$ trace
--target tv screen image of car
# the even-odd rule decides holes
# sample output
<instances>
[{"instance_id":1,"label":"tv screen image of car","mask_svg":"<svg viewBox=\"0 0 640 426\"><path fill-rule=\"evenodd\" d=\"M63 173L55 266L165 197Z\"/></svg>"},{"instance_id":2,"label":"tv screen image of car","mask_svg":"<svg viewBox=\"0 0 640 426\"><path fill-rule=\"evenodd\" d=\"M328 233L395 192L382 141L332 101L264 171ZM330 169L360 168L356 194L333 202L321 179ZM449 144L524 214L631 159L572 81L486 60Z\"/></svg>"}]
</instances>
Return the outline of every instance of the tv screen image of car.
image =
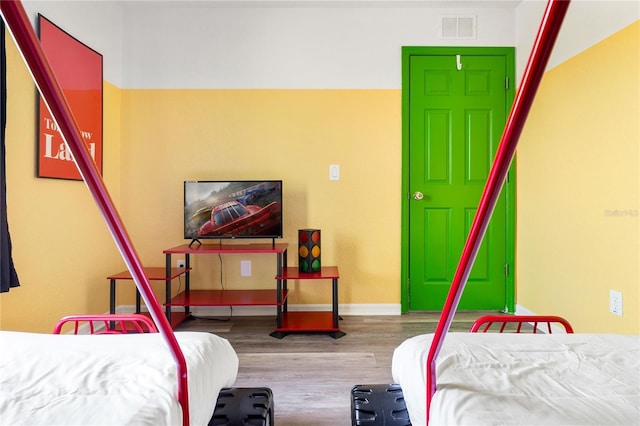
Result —
<instances>
[{"instance_id":1,"label":"tv screen image of car","mask_svg":"<svg viewBox=\"0 0 640 426\"><path fill-rule=\"evenodd\" d=\"M184 239L261 238L282 238L283 233L282 212L282 180L269 180L267 181L184 181Z\"/></svg>"}]
</instances>

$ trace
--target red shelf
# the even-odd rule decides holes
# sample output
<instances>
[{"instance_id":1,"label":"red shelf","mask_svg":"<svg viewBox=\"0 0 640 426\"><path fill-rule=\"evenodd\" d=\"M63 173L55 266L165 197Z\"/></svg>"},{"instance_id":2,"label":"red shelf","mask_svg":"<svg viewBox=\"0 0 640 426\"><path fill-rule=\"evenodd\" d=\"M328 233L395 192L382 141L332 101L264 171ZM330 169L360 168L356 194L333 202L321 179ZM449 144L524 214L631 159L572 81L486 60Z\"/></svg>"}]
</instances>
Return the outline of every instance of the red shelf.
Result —
<instances>
[{"instance_id":1,"label":"red shelf","mask_svg":"<svg viewBox=\"0 0 640 426\"><path fill-rule=\"evenodd\" d=\"M283 268L282 274L275 277L277 279L283 279L287 280L302 279L306 280L313 279L338 279L339 277L338 266L326 266L321 268L320 272L308 273L300 272L298 267L289 267Z\"/></svg>"},{"instance_id":2,"label":"red shelf","mask_svg":"<svg viewBox=\"0 0 640 426\"><path fill-rule=\"evenodd\" d=\"M167 279L166 274L166 267L143 267L144 272L148 279L151 280L165 281ZM112 280L131 280L133 279L129 271L126 270L116 274L108 276L107 279ZM171 277L169 277L171 280L191 270L191 268L170 268Z\"/></svg>"},{"instance_id":3,"label":"red shelf","mask_svg":"<svg viewBox=\"0 0 640 426\"><path fill-rule=\"evenodd\" d=\"M165 291L165 313L170 320L170 324L174 328L191 315L189 311L189 306L277 306L276 319L279 321L283 308L286 312L286 300L287 294L286 281L279 279L277 283L277 289L271 290L190 290L190 274L191 268L177 268L171 267L171 254L185 254L185 262L189 266L190 255L201 254L275 254L277 258L277 272L286 266L286 255L288 243L273 243L229 244L182 244L163 251L165 255L165 267L143 267L144 275L151 281L162 281L166 282ZM133 278L128 270L107 277L110 282L110 312L115 314L116 284L117 280L132 280ZM171 299L171 281L183 275L185 276L185 290ZM136 290L136 312L141 313L140 293ZM170 307L184 307L181 312L172 311ZM279 300L278 294L282 295ZM144 314L149 316L148 312Z\"/></svg>"},{"instance_id":4,"label":"red shelf","mask_svg":"<svg viewBox=\"0 0 640 426\"><path fill-rule=\"evenodd\" d=\"M288 247L288 243L278 243L274 244L268 243L258 243L256 244L194 244L190 246L189 244L183 244L163 251L164 254L216 254L218 253L225 254L242 253L240 254L263 253L284 253Z\"/></svg>"},{"instance_id":5,"label":"red shelf","mask_svg":"<svg viewBox=\"0 0 640 426\"><path fill-rule=\"evenodd\" d=\"M151 281L171 281L183 275L187 275L192 268L169 268L169 277L166 276L167 271L166 267L143 267L144 275ZM132 281L133 277L128 269L123 271L106 277L110 282L110 313L115 314L116 307L115 305L116 299L116 284L118 280ZM181 313L172 313L170 323L172 327L176 326L191 314L183 312ZM141 312L141 296L139 290L136 285L136 307L135 312L151 317L148 312Z\"/></svg>"},{"instance_id":6,"label":"red shelf","mask_svg":"<svg viewBox=\"0 0 640 426\"><path fill-rule=\"evenodd\" d=\"M305 312L297 311L283 313L282 320L282 327L276 328L276 332L337 332L341 330L337 327L333 327L333 313L329 311L307 311Z\"/></svg>"},{"instance_id":7,"label":"red shelf","mask_svg":"<svg viewBox=\"0 0 640 426\"><path fill-rule=\"evenodd\" d=\"M308 273L300 272L299 267L283 267L281 273L276 275L275 279L286 283L289 280L332 280L332 307L331 311L303 311L287 312L286 305L275 331L271 334L273 337L282 338L288 333L301 332L324 332L328 333L335 338L340 338L346 334L339 329L338 300L338 286L339 274L337 266L323 266L318 272Z\"/></svg>"},{"instance_id":8,"label":"red shelf","mask_svg":"<svg viewBox=\"0 0 640 426\"><path fill-rule=\"evenodd\" d=\"M286 299L287 291L283 289L283 302L277 303L276 290L191 290L188 292L183 292L172 298L170 303L164 306L248 306L267 305L271 306L282 305ZM174 315L172 311L172 320Z\"/></svg>"},{"instance_id":9,"label":"red shelf","mask_svg":"<svg viewBox=\"0 0 640 426\"><path fill-rule=\"evenodd\" d=\"M169 292L169 285L167 285L166 293L167 299L164 305L172 324L179 322L190 315L188 307L195 306L276 306L276 320L279 325L282 311L286 311L286 300L287 294L286 281L282 280L277 281L276 289L262 290L244 289L232 290L194 290L190 288L190 274L188 270L185 275L185 287L183 292L171 298ZM184 255L186 265L190 266L190 256L202 254L271 254L276 255L276 274L280 274L281 269L286 266L286 256L288 243L277 243L273 241L269 243L237 243L233 242L224 244L220 242L216 243L198 244L194 242L190 244L183 244L164 250L165 258L165 267L171 266L171 255ZM181 318L170 307L184 307L186 312Z\"/></svg>"}]
</instances>

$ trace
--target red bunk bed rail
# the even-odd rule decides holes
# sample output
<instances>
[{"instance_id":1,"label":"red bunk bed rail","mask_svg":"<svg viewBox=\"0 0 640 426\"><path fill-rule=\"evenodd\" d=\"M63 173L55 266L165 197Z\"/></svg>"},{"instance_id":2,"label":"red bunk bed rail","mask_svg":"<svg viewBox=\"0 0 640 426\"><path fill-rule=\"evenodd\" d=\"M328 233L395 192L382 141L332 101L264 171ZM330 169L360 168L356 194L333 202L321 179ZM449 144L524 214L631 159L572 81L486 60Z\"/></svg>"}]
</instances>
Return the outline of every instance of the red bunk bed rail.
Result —
<instances>
[{"instance_id":1,"label":"red bunk bed rail","mask_svg":"<svg viewBox=\"0 0 640 426\"><path fill-rule=\"evenodd\" d=\"M117 246L155 323L171 351L177 366L178 384L178 400L183 410L183 425L189 425L187 374L186 361L170 326L144 272L142 264L102 179L82 139L80 131L62 91L51 69L20 0L0 0L0 12L24 59L38 89L57 124L65 141L72 153L81 175L98 206Z\"/></svg>"},{"instance_id":2,"label":"red bunk bed rail","mask_svg":"<svg viewBox=\"0 0 640 426\"><path fill-rule=\"evenodd\" d=\"M436 389L436 379L435 362L443 343L444 337L449 329L466 283L491 217L516 149L517 143L529 112L568 8L570 0L549 0L546 7L524 74L508 119L475 216L438 323L426 362L426 421L428 425L431 401Z\"/></svg>"},{"instance_id":3,"label":"red bunk bed rail","mask_svg":"<svg viewBox=\"0 0 640 426\"><path fill-rule=\"evenodd\" d=\"M543 315L487 315L479 318L473 323L470 332L473 333L485 333L491 330L493 325L499 326L498 333L506 332L519 333L524 333L523 324L530 324L533 326L531 332L536 334L539 327L542 328L546 323L546 333L553 334L552 324L557 324L562 326L567 334L571 334L574 332L570 323L562 317ZM515 326L515 330L506 331L508 325Z\"/></svg>"}]
</instances>

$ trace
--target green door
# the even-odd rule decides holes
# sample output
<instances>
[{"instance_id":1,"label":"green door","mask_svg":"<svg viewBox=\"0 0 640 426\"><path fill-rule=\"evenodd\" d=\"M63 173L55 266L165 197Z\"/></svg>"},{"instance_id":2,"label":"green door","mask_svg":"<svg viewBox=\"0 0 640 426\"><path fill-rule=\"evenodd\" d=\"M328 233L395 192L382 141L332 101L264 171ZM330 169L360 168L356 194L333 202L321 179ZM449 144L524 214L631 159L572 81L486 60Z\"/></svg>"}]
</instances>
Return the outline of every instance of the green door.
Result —
<instances>
[{"instance_id":1,"label":"green door","mask_svg":"<svg viewBox=\"0 0 640 426\"><path fill-rule=\"evenodd\" d=\"M406 305L410 311L436 310L442 309L504 128L513 95L508 87L508 77L513 68L513 50L509 48L433 48L426 54L407 54L405 60L404 117L406 162L404 166L407 198L404 242L407 246L407 255L403 262L407 269L407 287L403 294L403 309ZM509 278L513 254L512 204L507 202L508 192L503 189L459 304L459 310L513 310L513 280Z\"/></svg>"}]
</instances>

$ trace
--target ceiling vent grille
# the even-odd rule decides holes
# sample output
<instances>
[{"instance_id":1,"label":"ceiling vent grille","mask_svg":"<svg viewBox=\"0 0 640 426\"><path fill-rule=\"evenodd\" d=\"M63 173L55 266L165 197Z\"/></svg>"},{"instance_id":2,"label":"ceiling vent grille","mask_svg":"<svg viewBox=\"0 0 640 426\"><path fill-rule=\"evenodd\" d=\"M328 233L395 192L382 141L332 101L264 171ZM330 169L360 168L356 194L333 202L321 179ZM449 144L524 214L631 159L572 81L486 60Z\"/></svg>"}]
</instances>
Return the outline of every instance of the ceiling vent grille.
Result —
<instances>
[{"instance_id":1,"label":"ceiling vent grille","mask_svg":"<svg viewBox=\"0 0 640 426\"><path fill-rule=\"evenodd\" d=\"M476 16L467 15L469 16L441 16L440 23L440 39L476 39Z\"/></svg>"}]
</instances>

